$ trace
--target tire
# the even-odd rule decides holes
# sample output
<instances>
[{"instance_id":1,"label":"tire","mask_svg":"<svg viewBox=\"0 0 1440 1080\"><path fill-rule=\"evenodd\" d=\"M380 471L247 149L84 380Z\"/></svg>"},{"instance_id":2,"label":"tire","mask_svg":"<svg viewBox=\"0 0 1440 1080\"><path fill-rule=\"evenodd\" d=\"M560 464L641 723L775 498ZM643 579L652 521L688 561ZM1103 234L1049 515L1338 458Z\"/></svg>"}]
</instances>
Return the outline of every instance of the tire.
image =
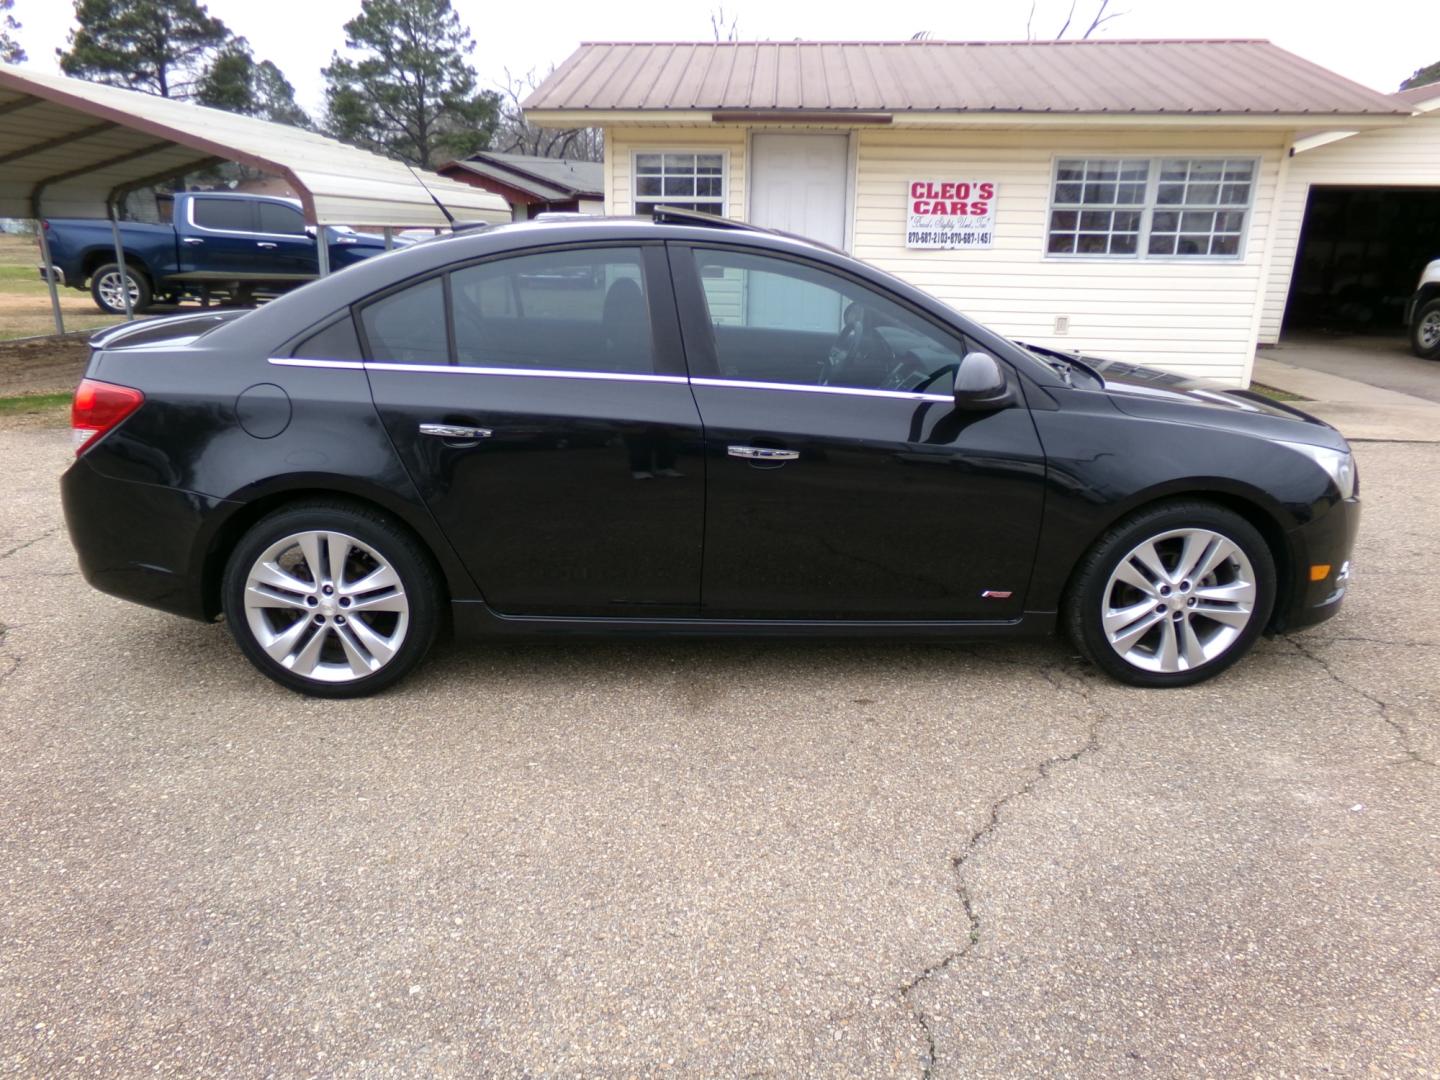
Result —
<instances>
[{"instance_id":1,"label":"tire","mask_svg":"<svg viewBox=\"0 0 1440 1080\"><path fill-rule=\"evenodd\" d=\"M1412 351L1420 358L1430 360L1440 360L1440 297L1420 305L1415 312L1410 333Z\"/></svg>"},{"instance_id":2,"label":"tire","mask_svg":"<svg viewBox=\"0 0 1440 1080\"><path fill-rule=\"evenodd\" d=\"M90 290L92 298L99 309L109 314L125 315L123 299L118 289L120 273L118 264L108 263L96 268L90 279ZM148 310L153 296L150 284L144 273L127 264L125 277L130 280L131 311L138 314Z\"/></svg>"},{"instance_id":3,"label":"tire","mask_svg":"<svg viewBox=\"0 0 1440 1080\"><path fill-rule=\"evenodd\" d=\"M244 535L229 557L222 584L222 600L228 626L242 652L262 673L287 688L315 697L355 699L390 687L416 667L430 650L439 629L444 593L429 554L411 534L383 513L341 502L315 501L289 506L261 520ZM344 569L338 578L329 571L332 558L343 559Z\"/></svg>"},{"instance_id":4,"label":"tire","mask_svg":"<svg viewBox=\"0 0 1440 1080\"><path fill-rule=\"evenodd\" d=\"M1273 553L1259 532L1241 516L1210 502L1187 500L1150 506L1117 523L1098 539L1077 566L1062 609L1062 623L1080 654L1117 680L1134 686L1158 688L1191 685L1215 676L1246 655L1268 623L1275 600L1277 575ZM1195 581L1182 572L1181 561L1204 572Z\"/></svg>"}]
</instances>

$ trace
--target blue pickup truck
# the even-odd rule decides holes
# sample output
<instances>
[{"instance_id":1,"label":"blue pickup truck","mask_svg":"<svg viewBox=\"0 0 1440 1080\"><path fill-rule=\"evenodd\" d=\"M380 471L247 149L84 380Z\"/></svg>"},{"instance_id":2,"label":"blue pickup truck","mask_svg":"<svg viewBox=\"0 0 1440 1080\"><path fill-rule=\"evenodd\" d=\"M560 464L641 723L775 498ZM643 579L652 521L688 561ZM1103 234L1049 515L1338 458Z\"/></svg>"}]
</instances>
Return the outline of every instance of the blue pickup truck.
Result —
<instances>
[{"instance_id":1,"label":"blue pickup truck","mask_svg":"<svg viewBox=\"0 0 1440 1080\"><path fill-rule=\"evenodd\" d=\"M145 311L152 303L176 303L189 298L243 305L290 290L315 278L319 270L314 229L306 226L298 202L278 197L194 192L159 196L160 224L125 221L119 223L133 311ZM48 219L43 221L57 282L78 290L88 289L101 311L124 314L124 303L110 222L104 219ZM332 270L384 252L384 239L332 226L325 229ZM43 281L45 266L38 267Z\"/></svg>"}]
</instances>

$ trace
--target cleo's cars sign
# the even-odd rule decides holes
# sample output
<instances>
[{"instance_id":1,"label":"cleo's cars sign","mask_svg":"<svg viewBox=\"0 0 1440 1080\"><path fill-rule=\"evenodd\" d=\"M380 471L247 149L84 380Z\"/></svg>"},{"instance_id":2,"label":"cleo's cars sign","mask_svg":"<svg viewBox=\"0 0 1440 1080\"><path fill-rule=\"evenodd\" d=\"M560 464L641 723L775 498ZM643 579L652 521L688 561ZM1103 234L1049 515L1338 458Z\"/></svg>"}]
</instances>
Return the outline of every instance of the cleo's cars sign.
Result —
<instances>
[{"instance_id":1,"label":"cleo's cars sign","mask_svg":"<svg viewBox=\"0 0 1440 1080\"><path fill-rule=\"evenodd\" d=\"M953 249L987 249L993 247L996 185L993 181L967 180L925 181L916 179L907 186L906 248Z\"/></svg>"}]
</instances>

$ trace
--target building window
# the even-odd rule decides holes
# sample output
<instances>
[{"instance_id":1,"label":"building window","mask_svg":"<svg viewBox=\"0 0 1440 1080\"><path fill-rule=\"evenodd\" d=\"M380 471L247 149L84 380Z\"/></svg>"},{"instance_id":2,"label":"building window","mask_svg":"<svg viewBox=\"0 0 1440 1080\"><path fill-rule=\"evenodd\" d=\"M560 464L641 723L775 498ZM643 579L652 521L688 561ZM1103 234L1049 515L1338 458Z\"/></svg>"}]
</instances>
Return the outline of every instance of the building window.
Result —
<instances>
[{"instance_id":1,"label":"building window","mask_svg":"<svg viewBox=\"0 0 1440 1080\"><path fill-rule=\"evenodd\" d=\"M635 155L633 203L635 214L649 215L657 205L724 214L724 155L720 153L640 153Z\"/></svg>"},{"instance_id":2,"label":"building window","mask_svg":"<svg viewBox=\"0 0 1440 1080\"><path fill-rule=\"evenodd\" d=\"M1239 256L1243 229L1254 186L1255 164L1253 160L1180 160L1161 161L1148 247L1151 255L1182 255Z\"/></svg>"},{"instance_id":3,"label":"building window","mask_svg":"<svg viewBox=\"0 0 1440 1080\"><path fill-rule=\"evenodd\" d=\"M1256 163L1253 159L1063 159L1057 162L1046 250L1051 255L1135 257L1205 257L1238 258L1254 188Z\"/></svg>"}]
</instances>

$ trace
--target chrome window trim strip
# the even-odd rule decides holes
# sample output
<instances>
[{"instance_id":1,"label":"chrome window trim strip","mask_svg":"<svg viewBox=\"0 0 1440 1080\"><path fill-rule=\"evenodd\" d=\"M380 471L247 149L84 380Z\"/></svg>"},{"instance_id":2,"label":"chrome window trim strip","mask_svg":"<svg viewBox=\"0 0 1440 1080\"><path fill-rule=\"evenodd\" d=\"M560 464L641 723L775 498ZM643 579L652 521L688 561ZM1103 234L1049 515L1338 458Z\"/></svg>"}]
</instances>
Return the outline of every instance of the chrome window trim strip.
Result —
<instances>
[{"instance_id":1,"label":"chrome window trim strip","mask_svg":"<svg viewBox=\"0 0 1440 1080\"><path fill-rule=\"evenodd\" d=\"M905 391L857 388L724 379L705 377L696 377L691 380L694 385L714 387L831 394L916 401L953 402L953 396Z\"/></svg>"},{"instance_id":2,"label":"chrome window trim strip","mask_svg":"<svg viewBox=\"0 0 1440 1080\"><path fill-rule=\"evenodd\" d=\"M363 362L357 361L302 358L281 358L271 357L268 361L272 365L309 368L363 370L364 366Z\"/></svg>"},{"instance_id":3,"label":"chrome window trim strip","mask_svg":"<svg viewBox=\"0 0 1440 1080\"><path fill-rule=\"evenodd\" d=\"M571 371L551 369L533 369L382 362L370 362L301 358L272 358L268 362L274 365L311 368L433 373L455 375L512 376L516 377L686 384L690 381L685 376L635 373Z\"/></svg>"},{"instance_id":4,"label":"chrome window trim strip","mask_svg":"<svg viewBox=\"0 0 1440 1080\"><path fill-rule=\"evenodd\" d=\"M681 384L722 388L814 393L911 401L948 403L954 399L949 395L890 390L813 385L655 374L572 371L552 369L532 369L338 360L271 357L269 363L282 366L311 368L516 377Z\"/></svg>"},{"instance_id":5,"label":"chrome window trim strip","mask_svg":"<svg viewBox=\"0 0 1440 1080\"><path fill-rule=\"evenodd\" d=\"M458 374L538 378L671 383L685 384L689 381L685 376L635 373L572 371L553 369L541 369L490 367L462 365L436 365L383 362L367 362L363 365L366 370L389 371L417 371L444 374Z\"/></svg>"}]
</instances>

